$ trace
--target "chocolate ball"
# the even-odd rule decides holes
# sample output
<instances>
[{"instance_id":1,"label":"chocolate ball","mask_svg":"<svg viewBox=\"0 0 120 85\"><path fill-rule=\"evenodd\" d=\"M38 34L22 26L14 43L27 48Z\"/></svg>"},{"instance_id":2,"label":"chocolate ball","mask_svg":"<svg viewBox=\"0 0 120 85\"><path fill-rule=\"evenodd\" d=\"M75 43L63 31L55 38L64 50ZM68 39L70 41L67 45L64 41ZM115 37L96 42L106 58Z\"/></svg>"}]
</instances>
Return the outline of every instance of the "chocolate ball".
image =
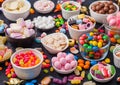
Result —
<instances>
[{"instance_id":1,"label":"chocolate ball","mask_svg":"<svg viewBox=\"0 0 120 85\"><path fill-rule=\"evenodd\" d=\"M109 14L116 12L112 9L110 9L109 12Z\"/></svg>"},{"instance_id":2,"label":"chocolate ball","mask_svg":"<svg viewBox=\"0 0 120 85\"><path fill-rule=\"evenodd\" d=\"M105 13L103 9L102 8L99 12L100 14L104 14Z\"/></svg>"},{"instance_id":3,"label":"chocolate ball","mask_svg":"<svg viewBox=\"0 0 120 85\"><path fill-rule=\"evenodd\" d=\"M108 4L111 5L114 3L111 1L109 1Z\"/></svg>"},{"instance_id":4,"label":"chocolate ball","mask_svg":"<svg viewBox=\"0 0 120 85\"><path fill-rule=\"evenodd\" d=\"M106 13L109 9L108 7L107 7L105 7L103 8Z\"/></svg>"},{"instance_id":5,"label":"chocolate ball","mask_svg":"<svg viewBox=\"0 0 120 85\"><path fill-rule=\"evenodd\" d=\"M109 8L111 9L115 9L115 6L114 5L110 5Z\"/></svg>"},{"instance_id":6,"label":"chocolate ball","mask_svg":"<svg viewBox=\"0 0 120 85\"><path fill-rule=\"evenodd\" d=\"M96 9L97 11L101 9L102 8L98 5L97 7L96 5Z\"/></svg>"},{"instance_id":7,"label":"chocolate ball","mask_svg":"<svg viewBox=\"0 0 120 85\"><path fill-rule=\"evenodd\" d=\"M96 11L96 8L94 7L90 8L94 11Z\"/></svg>"}]
</instances>

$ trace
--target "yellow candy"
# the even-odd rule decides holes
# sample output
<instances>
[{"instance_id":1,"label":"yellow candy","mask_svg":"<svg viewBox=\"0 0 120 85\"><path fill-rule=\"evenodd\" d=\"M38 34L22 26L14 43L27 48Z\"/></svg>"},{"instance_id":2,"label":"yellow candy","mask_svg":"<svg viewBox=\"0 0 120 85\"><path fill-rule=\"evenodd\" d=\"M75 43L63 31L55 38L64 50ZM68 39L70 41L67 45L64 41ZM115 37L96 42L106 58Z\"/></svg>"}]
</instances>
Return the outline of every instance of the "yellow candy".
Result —
<instances>
[{"instance_id":1,"label":"yellow candy","mask_svg":"<svg viewBox=\"0 0 120 85\"><path fill-rule=\"evenodd\" d=\"M78 66L77 65L77 69L80 71L82 71L82 67Z\"/></svg>"},{"instance_id":2,"label":"yellow candy","mask_svg":"<svg viewBox=\"0 0 120 85\"><path fill-rule=\"evenodd\" d=\"M85 14L80 14L79 16L78 14L78 19L85 18Z\"/></svg>"},{"instance_id":3,"label":"yellow candy","mask_svg":"<svg viewBox=\"0 0 120 85\"><path fill-rule=\"evenodd\" d=\"M102 46L102 42L98 42L98 47L101 48Z\"/></svg>"},{"instance_id":4,"label":"yellow candy","mask_svg":"<svg viewBox=\"0 0 120 85\"><path fill-rule=\"evenodd\" d=\"M75 11L77 9L75 8L70 8L73 10L71 11Z\"/></svg>"},{"instance_id":5,"label":"yellow candy","mask_svg":"<svg viewBox=\"0 0 120 85\"><path fill-rule=\"evenodd\" d=\"M54 70L54 68L52 67L50 67L50 72L53 72Z\"/></svg>"},{"instance_id":6,"label":"yellow candy","mask_svg":"<svg viewBox=\"0 0 120 85\"><path fill-rule=\"evenodd\" d=\"M117 39L117 43L119 43L120 45L120 39Z\"/></svg>"},{"instance_id":7,"label":"yellow candy","mask_svg":"<svg viewBox=\"0 0 120 85\"><path fill-rule=\"evenodd\" d=\"M97 44L97 41L94 41L92 42L93 46L97 46L98 42Z\"/></svg>"},{"instance_id":8,"label":"yellow candy","mask_svg":"<svg viewBox=\"0 0 120 85\"><path fill-rule=\"evenodd\" d=\"M88 42L90 43L88 44L91 44L92 46L93 42L92 40Z\"/></svg>"},{"instance_id":9,"label":"yellow candy","mask_svg":"<svg viewBox=\"0 0 120 85\"><path fill-rule=\"evenodd\" d=\"M73 39L69 39L69 46L74 46L75 44L75 40Z\"/></svg>"},{"instance_id":10,"label":"yellow candy","mask_svg":"<svg viewBox=\"0 0 120 85\"><path fill-rule=\"evenodd\" d=\"M67 5L67 8L72 8L72 5Z\"/></svg>"},{"instance_id":11,"label":"yellow candy","mask_svg":"<svg viewBox=\"0 0 120 85\"><path fill-rule=\"evenodd\" d=\"M92 36L95 34L92 32L89 33L91 37Z\"/></svg>"},{"instance_id":12,"label":"yellow candy","mask_svg":"<svg viewBox=\"0 0 120 85\"><path fill-rule=\"evenodd\" d=\"M81 82L81 80L77 80L73 79L75 80L71 80L71 84L80 84Z\"/></svg>"},{"instance_id":13,"label":"yellow candy","mask_svg":"<svg viewBox=\"0 0 120 85\"><path fill-rule=\"evenodd\" d=\"M2 56L0 56L0 62L2 60Z\"/></svg>"},{"instance_id":14,"label":"yellow candy","mask_svg":"<svg viewBox=\"0 0 120 85\"><path fill-rule=\"evenodd\" d=\"M110 62L110 58L106 58L105 61L105 63L109 64Z\"/></svg>"},{"instance_id":15,"label":"yellow candy","mask_svg":"<svg viewBox=\"0 0 120 85\"><path fill-rule=\"evenodd\" d=\"M99 32L98 31L95 27L93 31L95 32Z\"/></svg>"},{"instance_id":16,"label":"yellow candy","mask_svg":"<svg viewBox=\"0 0 120 85\"><path fill-rule=\"evenodd\" d=\"M84 78L85 78L85 71L82 71L81 73L81 77Z\"/></svg>"}]
</instances>

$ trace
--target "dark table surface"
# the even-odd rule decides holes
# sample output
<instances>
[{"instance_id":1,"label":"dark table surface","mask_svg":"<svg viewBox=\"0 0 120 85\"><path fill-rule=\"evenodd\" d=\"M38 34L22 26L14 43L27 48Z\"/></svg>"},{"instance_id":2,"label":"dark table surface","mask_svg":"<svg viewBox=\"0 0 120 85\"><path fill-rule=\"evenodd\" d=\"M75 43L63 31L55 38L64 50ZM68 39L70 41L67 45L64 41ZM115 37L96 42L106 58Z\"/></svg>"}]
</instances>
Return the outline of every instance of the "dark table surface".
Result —
<instances>
[{"instance_id":1,"label":"dark table surface","mask_svg":"<svg viewBox=\"0 0 120 85\"><path fill-rule=\"evenodd\" d=\"M62 79L64 76L66 76L66 75L62 75L54 71L54 72L46 74L42 72L44 71L41 71L40 75L36 78L38 81L39 83L41 79L46 76L50 75L54 77ZM116 80L117 77L120 76L120 69L116 68L117 73L116 74L114 78L109 82L108 83L104 83L104 84L96 82L96 85L102 85L100 84L105 85L120 85L120 83L117 83ZM5 68L4 63L0 63L0 66L4 67L3 68L2 72L1 70L0 73L0 85L4 85L3 81L5 80L9 80L8 79L5 75L5 71L6 67ZM44 15L37 12L34 13L36 14L30 15L29 16L27 19L29 19L33 20L34 17L41 16L45 16L52 15L52 16L54 15L61 14L61 12L55 13L52 12L48 14L44 14ZM46 51L42 45L40 44L38 44L34 42L32 46L30 47L32 48L39 47L43 48L43 50L45 53L49 58L50 59L51 59L53 55L52 55ZM7 23L8 25L12 22L8 20L4 17L3 13L0 13L0 19L2 19L6 22L4 23ZM87 0L82 4L88 7L92 2L96 1L98 0ZM115 65L114 64L113 61L113 57L112 53L109 52L107 58L108 56L111 60L111 64ZM56 32L54 31L58 28L56 28L52 29L52 30L45 32L49 34L50 33ZM6 45L13 49L14 51L15 49L15 47L11 46L11 45L8 41ZM37 36L41 36L39 35L44 31L39 31L38 29ZM37 1L35 0L28 0L31 2L32 6L33 6L34 1ZM80 53L76 55L80 58L82 58L80 54ZM86 81L88 81L86 77L82 82L82 83ZM98 27L102 24L97 23L96 27ZM57 0L51 0L54 1L55 5L57 2ZM49 85L58 85L51 82L51 84ZM70 39L68 31L66 34ZM66 85L71 85L69 81ZM86 75L89 71L90 70L86 70ZM68 52L69 52L69 48L65 51Z\"/></svg>"}]
</instances>

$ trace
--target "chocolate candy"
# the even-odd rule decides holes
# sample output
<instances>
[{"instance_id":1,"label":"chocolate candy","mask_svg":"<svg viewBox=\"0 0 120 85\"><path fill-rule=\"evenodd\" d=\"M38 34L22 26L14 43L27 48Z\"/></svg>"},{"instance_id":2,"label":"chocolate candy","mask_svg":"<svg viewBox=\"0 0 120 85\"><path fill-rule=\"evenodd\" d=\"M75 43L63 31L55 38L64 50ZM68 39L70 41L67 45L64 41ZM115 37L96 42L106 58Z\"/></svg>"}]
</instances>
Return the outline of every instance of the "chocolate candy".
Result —
<instances>
[{"instance_id":1,"label":"chocolate candy","mask_svg":"<svg viewBox=\"0 0 120 85\"><path fill-rule=\"evenodd\" d=\"M91 9L95 12L99 13L100 14L110 14L115 12L116 11L116 7L113 3L112 1L107 1L105 2L98 2L92 5Z\"/></svg>"}]
</instances>

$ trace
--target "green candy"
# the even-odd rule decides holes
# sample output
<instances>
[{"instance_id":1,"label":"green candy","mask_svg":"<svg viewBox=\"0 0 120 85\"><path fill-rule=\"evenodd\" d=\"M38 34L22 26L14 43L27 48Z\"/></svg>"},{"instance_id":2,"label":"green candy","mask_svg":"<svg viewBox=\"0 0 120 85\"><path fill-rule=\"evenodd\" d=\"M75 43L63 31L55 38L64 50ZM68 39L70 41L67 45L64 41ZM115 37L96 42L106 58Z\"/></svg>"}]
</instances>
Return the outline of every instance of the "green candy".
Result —
<instances>
[{"instance_id":1,"label":"green candy","mask_svg":"<svg viewBox=\"0 0 120 85\"><path fill-rule=\"evenodd\" d=\"M95 70L95 74L102 74L100 70Z\"/></svg>"},{"instance_id":2,"label":"green candy","mask_svg":"<svg viewBox=\"0 0 120 85\"><path fill-rule=\"evenodd\" d=\"M55 26L56 24L56 27L60 27L60 22L56 22Z\"/></svg>"},{"instance_id":3,"label":"green candy","mask_svg":"<svg viewBox=\"0 0 120 85\"><path fill-rule=\"evenodd\" d=\"M92 77L90 73L87 74L87 79L90 80L92 80Z\"/></svg>"},{"instance_id":4,"label":"green candy","mask_svg":"<svg viewBox=\"0 0 120 85\"><path fill-rule=\"evenodd\" d=\"M106 35L104 35L103 38L104 40L108 40L108 36Z\"/></svg>"},{"instance_id":5,"label":"green candy","mask_svg":"<svg viewBox=\"0 0 120 85\"><path fill-rule=\"evenodd\" d=\"M65 8L65 10L70 11L70 8Z\"/></svg>"},{"instance_id":6,"label":"green candy","mask_svg":"<svg viewBox=\"0 0 120 85\"><path fill-rule=\"evenodd\" d=\"M59 19L55 19L55 22L59 22Z\"/></svg>"},{"instance_id":7,"label":"green candy","mask_svg":"<svg viewBox=\"0 0 120 85\"><path fill-rule=\"evenodd\" d=\"M83 46L84 48L88 48L88 44L84 44Z\"/></svg>"},{"instance_id":8,"label":"green candy","mask_svg":"<svg viewBox=\"0 0 120 85\"><path fill-rule=\"evenodd\" d=\"M111 66L111 74L114 75L116 71L115 67L112 65Z\"/></svg>"},{"instance_id":9,"label":"green candy","mask_svg":"<svg viewBox=\"0 0 120 85\"><path fill-rule=\"evenodd\" d=\"M120 36L117 34L115 34L114 37L116 39L120 39Z\"/></svg>"},{"instance_id":10,"label":"green candy","mask_svg":"<svg viewBox=\"0 0 120 85\"><path fill-rule=\"evenodd\" d=\"M88 46L87 48L90 52L92 50L92 46Z\"/></svg>"},{"instance_id":11,"label":"green candy","mask_svg":"<svg viewBox=\"0 0 120 85\"><path fill-rule=\"evenodd\" d=\"M48 73L49 71L46 69L43 70L44 73Z\"/></svg>"},{"instance_id":12,"label":"green candy","mask_svg":"<svg viewBox=\"0 0 120 85\"><path fill-rule=\"evenodd\" d=\"M110 52L114 53L113 52L113 51L115 47L116 46L111 46L110 48Z\"/></svg>"},{"instance_id":13,"label":"green candy","mask_svg":"<svg viewBox=\"0 0 120 85\"><path fill-rule=\"evenodd\" d=\"M89 54L90 57L94 57L94 55L93 54Z\"/></svg>"}]
</instances>

